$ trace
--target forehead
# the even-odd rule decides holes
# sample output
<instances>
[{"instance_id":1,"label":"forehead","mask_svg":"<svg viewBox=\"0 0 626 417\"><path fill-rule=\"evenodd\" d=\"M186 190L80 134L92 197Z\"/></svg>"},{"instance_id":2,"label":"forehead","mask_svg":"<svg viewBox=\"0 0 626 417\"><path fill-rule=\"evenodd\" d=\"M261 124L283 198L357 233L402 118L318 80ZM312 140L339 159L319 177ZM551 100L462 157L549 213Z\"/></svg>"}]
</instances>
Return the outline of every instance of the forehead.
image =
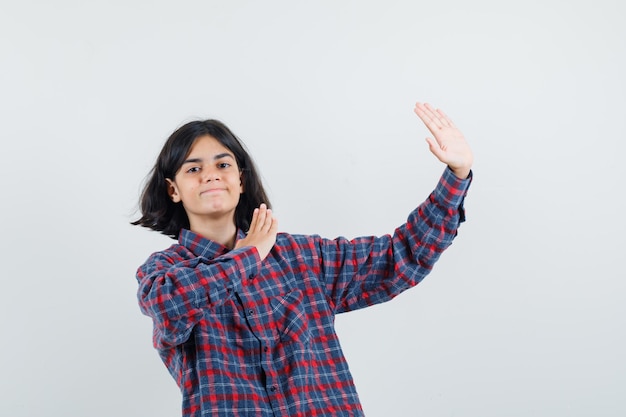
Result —
<instances>
[{"instance_id":1,"label":"forehead","mask_svg":"<svg viewBox=\"0 0 626 417\"><path fill-rule=\"evenodd\" d=\"M214 158L216 155L227 154L234 157L233 152L212 136L208 135L204 135L195 139L195 140L190 149L187 160L191 157L198 158Z\"/></svg>"}]
</instances>

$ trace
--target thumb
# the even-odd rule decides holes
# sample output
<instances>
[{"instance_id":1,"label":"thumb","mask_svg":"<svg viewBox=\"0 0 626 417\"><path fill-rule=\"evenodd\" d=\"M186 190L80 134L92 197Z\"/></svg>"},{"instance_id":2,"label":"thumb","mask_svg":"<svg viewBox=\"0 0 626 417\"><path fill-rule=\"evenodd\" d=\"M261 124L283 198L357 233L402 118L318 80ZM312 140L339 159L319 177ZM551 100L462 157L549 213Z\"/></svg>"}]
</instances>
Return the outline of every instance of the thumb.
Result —
<instances>
[{"instance_id":1,"label":"thumb","mask_svg":"<svg viewBox=\"0 0 626 417\"><path fill-rule=\"evenodd\" d=\"M426 140L429 146L429 149L433 155L443 162L443 151L439 145L433 138L427 137Z\"/></svg>"}]
</instances>

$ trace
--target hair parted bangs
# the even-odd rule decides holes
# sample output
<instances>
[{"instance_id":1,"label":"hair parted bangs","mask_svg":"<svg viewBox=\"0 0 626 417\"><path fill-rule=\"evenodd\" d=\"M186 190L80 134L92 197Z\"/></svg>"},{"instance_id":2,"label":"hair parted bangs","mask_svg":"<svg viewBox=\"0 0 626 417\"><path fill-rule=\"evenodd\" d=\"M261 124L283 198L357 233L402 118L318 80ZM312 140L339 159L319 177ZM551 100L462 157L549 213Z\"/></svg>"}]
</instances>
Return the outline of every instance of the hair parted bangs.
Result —
<instances>
[{"instance_id":1,"label":"hair parted bangs","mask_svg":"<svg viewBox=\"0 0 626 417\"><path fill-rule=\"evenodd\" d=\"M241 172L244 191L235 210L235 225L246 232L249 227L254 209L264 202L270 208L271 206L254 163L240 139L224 124L218 120L210 119L201 121L193 121L185 124L172 133L165 143L153 167L148 175L148 179L141 194L139 205L142 216L131 224L146 227L166 235L174 239L178 238L181 229L190 227L187 215L181 202L174 204L168 193L168 185L166 179L173 179L189 154L194 143L199 137L208 135L214 138L234 154L237 164Z\"/></svg>"}]
</instances>

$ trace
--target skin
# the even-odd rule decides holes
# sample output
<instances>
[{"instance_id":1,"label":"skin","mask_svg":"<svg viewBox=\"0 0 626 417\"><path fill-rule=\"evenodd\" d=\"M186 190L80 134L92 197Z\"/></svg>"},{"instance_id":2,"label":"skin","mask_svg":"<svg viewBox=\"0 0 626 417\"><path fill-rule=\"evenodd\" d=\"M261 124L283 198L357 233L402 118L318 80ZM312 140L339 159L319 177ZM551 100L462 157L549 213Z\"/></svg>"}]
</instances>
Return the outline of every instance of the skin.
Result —
<instances>
[{"instance_id":1,"label":"skin","mask_svg":"<svg viewBox=\"0 0 626 417\"><path fill-rule=\"evenodd\" d=\"M204 136L197 139L192 148L186 162L176 174L174 179L168 179L170 197L175 202L182 201L190 221L191 230L230 248L255 247L261 259L265 259L275 243L278 230L278 223L271 210L264 204L255 209L249 230L245 238L235 242L236 230L234 219L235 208L244 189L239 171L232 153L211 136ZM464 179L468 177L473 161L473 154L461 132L443 111L433 108L430 104L417 102L414 111L430 131L433 137L426 138L430 150L437 159L448 166L458 178ZM212 187L225 189L209 193L203 191Z\"/></svg>"},{"instance_id":2,"label":"skin","mask_svg":"<svg viewBox=\"0 0 626 417\"><path fill-rule=\"evenodd\" d=\"M433 108L430 104L417 102L415 106L414 111L430 131L435 139L429 137L425 138L429 145L430 151L442 162L448 165L456 176L462 179L466 179L470 172L473 161L473 156L472 152L459 129L454 124L451 120L442 110Z\"/></svg>"}]
</instances>

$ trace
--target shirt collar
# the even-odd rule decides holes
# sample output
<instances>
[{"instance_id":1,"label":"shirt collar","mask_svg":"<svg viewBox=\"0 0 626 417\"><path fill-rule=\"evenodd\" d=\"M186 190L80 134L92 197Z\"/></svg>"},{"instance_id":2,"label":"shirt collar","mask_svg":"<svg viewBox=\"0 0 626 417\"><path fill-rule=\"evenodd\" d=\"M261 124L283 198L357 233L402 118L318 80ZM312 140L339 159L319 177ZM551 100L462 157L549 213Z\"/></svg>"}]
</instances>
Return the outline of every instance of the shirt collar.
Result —
<instances>
[{"instance_id":1,"label":"shirt collar","mask_svg":"<svg viewBox=\"0 0 626 417\"><path fill-rule=\"evenodd\" d=\"M229 252L228 248L218 243L208 239L192 231L182 228L178 240L180 245L184 246L192 252L196 256L211 259ZM236 241L245 238L245 233L238 228Z\"/></svg>"}]
</instances>

